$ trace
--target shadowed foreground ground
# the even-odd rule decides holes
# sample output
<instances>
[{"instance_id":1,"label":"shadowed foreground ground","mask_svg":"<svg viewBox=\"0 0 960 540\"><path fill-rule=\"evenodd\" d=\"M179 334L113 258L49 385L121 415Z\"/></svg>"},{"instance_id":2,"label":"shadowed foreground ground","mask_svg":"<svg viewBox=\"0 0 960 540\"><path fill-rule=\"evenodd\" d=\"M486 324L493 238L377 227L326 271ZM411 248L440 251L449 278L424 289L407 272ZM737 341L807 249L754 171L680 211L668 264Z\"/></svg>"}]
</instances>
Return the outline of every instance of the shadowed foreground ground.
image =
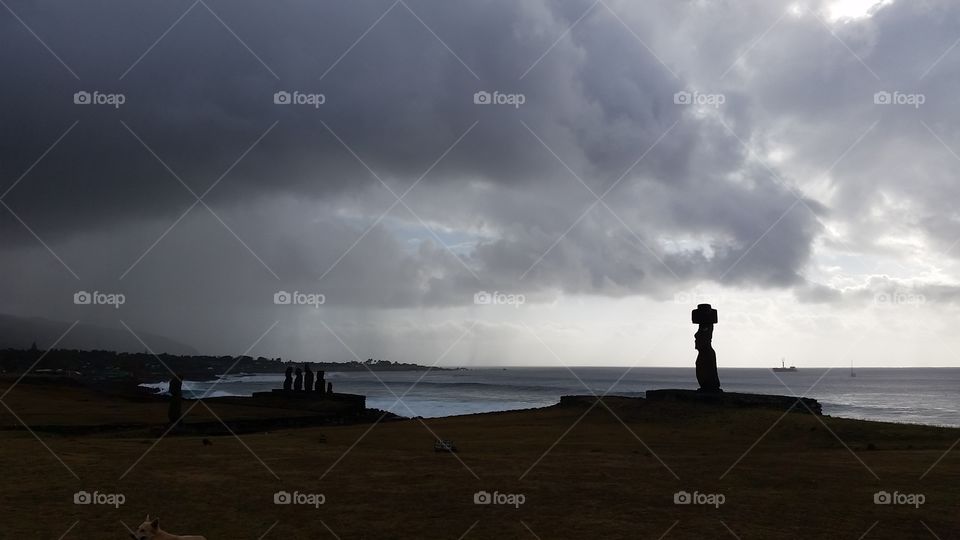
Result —
<instances>
[{"instance_id":1,"label":"shadowed foreground ground","mask_svg":"<svg viewBox=\"0 0 960 540\"><path fill-rule=\"evenodd\" d=\"M127 539L123 523L134 528L147 513L161 516L161 525L170 532L204 534L209 540L240 538L641 538L805 538L960 538L960 450L948 453L923 479L919 479L960 436L960 430L852 421L799 414L782 415L779 411L717 409L695 405L609 398L607 402L616 416L601 405L587 412L588 405L430 420L424 425L417 420L282 431L210 438L212 446L203 445L200 437L166 437L159 442L141 432L75 437L37 432L42 443L27 431L0 431L0 457L3 479L0 495L0 526L3 538ZM127 404L73 390L55 393L22 383L2 400L26 423L94 423L101 419L126 420ZM274 504L274 493L280 491L325 494L321 507ZM874 505L875 491L924 494L923 506ZM122 507L73 504L76 491L124 494ZM675 491L723 494L722 506L674 505ZM521 506L473 504L477 490L525 496ZM459 445L458 456L434 452L432 432ZM133 405L131 410L163 419L162 404ZM0 426L20 423L6 407L0 407ZM226 408L217 412L226 417L250 412Z\"/></svg>"}]
</instances>

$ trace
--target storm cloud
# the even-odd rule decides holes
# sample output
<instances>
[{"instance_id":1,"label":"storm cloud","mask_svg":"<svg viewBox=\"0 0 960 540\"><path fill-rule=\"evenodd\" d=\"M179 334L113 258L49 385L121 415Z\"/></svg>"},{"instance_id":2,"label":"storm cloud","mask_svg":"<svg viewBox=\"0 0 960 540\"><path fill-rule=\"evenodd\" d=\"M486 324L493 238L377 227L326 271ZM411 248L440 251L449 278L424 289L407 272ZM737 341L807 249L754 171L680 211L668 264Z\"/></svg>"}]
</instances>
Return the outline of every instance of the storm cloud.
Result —
<instances>
[{"instance_id":1,"label":"storm cloud","mask_svg":"<svg viewBox=\"0 0 960 540\"><path fill-rule=\"evenodd\" d=\"M273 316L302 325L304 314L277 313L271 298L277 290L322 291L332 321L375 320L393 310L470 308L477 290L522 292L533 304L580 296L665 300L702 282L740 291L792 291L804 305L830 305L863 294L884 272L858 267L852 257L926 264L935 253L956 257L958 183L953 180L958 158L956 25L960 7L948 2L888 2L855 19L830 19L828 2L729 1L725 2L529 1L201 2L14 2L0 16L5 83L0 88L1 246L6 276L0 294L5 312L71 319L70 294L79 289L120 290L131 298L123 313L152 330L211 347L237 347ZM921 287L951 290L950 276L930 271ZM83 104L79 93L122 96L123 103ZM200 337L186 326L216 328L220 337ZM116 314L97 313L100 323Z\"/></svg>"}]
</instances>

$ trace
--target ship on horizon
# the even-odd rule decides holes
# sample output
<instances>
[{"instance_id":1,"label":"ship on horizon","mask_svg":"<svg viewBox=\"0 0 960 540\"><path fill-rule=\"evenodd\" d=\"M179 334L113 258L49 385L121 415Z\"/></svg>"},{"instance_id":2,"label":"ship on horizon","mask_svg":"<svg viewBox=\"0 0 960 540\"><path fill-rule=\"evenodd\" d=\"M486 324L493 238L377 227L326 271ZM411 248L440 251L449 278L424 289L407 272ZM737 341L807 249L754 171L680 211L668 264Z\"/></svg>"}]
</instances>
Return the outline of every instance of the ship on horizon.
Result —
<instances>
[{"instance_id":1,"label":"ship on horizon","mask_svg":"<svg viewBox=\"0 0 960 540\"><path fill-rule=\"evenodd\" d=\"M772 368L772 372L796 372L799 370L794 366L789 367L785 366L785 361L783 358L781 361L781 367L776 367Z\"/></svg>"}]
</instances>

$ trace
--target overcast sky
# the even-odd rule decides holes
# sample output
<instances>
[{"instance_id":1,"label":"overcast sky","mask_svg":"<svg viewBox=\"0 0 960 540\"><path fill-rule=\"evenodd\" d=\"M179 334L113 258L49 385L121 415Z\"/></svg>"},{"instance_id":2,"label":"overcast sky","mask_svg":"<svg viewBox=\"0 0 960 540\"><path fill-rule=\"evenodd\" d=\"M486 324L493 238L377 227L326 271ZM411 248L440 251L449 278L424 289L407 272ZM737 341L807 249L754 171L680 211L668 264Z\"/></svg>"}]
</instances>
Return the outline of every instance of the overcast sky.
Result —
<instances>
[{"instance_id":1,"label":"overcast sky","mask_svg":"<svg viewBox=\"0 0 960 540\"><path fill-rule=\"evenodd\" d=\"M960 225L960 4L950 1L456 0L70 2L9 0L0 13L0 187L1 313L99 324L166 336L211 354L248 354L328 361L376 358L451 366L512 365L692 365L695 356L689 310L704 301L720 310L715 342L720 366L819 365L955 365ZM77 291L104 292L90 304L74 303ZM279 292L301 292L288 304L274 302ZM93 305L121 293L123 306Z\"/></svg>"}]
</instances>

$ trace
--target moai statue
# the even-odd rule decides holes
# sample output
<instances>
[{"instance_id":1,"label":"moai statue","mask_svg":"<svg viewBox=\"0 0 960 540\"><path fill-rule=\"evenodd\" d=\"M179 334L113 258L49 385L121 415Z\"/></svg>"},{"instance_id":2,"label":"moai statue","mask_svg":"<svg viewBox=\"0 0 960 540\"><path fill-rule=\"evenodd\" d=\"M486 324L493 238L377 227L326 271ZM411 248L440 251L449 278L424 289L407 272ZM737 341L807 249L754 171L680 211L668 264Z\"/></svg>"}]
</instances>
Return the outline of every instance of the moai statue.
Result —
<instances>
[{"instance_id":1,"label":"moai statue","mask_svg":"<svg viewBox=\"0 0 960 540\"><path fill-rule=\"evenodd\" d=\"M318 370L317 375L315 390L318 393L322 395L324 394L326 384L325 377L325 372L322 370Z\"/></svg>"},{"instance_id":2,"label":"moai statue","mask_svg":"<svg viewBox=\"0 0 960 540\"><path fill-rule=\"evenodd\" d=\"M168 419L170 424L173 425L179 421L182 415L182 407L181 403L182 399L182 390L183 380L182 375L176 373L169 383L170 402L168 408Z\"/></svg>"},{"instance_id":3,"label":"moai statue","mask_svg":"<svg viewBox=\"0 0 960 540\"><path fill-rule=\"evenodd\" d=\"M287 366L285 373L285 377L283 385L283 390L288 391L292 389L293 379L292 375L293 371L293 366Z\"/></svg>"},{"instance_id":4,"label":"moai statue","mask_svg":"<svg viewBox=\"0 0 960 540\"><path fill-rule=\"evenodd\" d=\"M294 385L294 391L303 391L303 376L301 368L296 368L295 372Z\"/></svg>"},{"instance_id":5,"label":"moai statue","mask_svg":"<svg viewBox=\"0 0 960 540\"><path fill-rule=\"evenodd\" d=\"M314 374L310 367L308 363L304 363L304 390L308 392L312 391L314 386Z\"/></svg>"},{"instance_id":6,"label":"moai statue","mask_svg":"<svg viewBox=\"0 0 960 540\"><path fill-rule=\"evenodd\" d=\"M717 310L711 308L710 304L699 304L697 308L692 311L692 323L698 325L698 329L695 335L695 348L698 352L696 363L696 376L700 386L698 391L715 393L722 392L717 370L716 354L712 346L712 340L713 326L718 323Z\"/></svg>"},{"instance_id":7,"label":"moai statue","mask_svg":"<svg viewBox=\"0 0 960 540\"><path fill-rule=\"evenodd\" d=\"M326 390L326 394L328 394L328 395L333 393L333 386L332 382L328 382L327 385Z\"/></svg>"}]
</instances>

